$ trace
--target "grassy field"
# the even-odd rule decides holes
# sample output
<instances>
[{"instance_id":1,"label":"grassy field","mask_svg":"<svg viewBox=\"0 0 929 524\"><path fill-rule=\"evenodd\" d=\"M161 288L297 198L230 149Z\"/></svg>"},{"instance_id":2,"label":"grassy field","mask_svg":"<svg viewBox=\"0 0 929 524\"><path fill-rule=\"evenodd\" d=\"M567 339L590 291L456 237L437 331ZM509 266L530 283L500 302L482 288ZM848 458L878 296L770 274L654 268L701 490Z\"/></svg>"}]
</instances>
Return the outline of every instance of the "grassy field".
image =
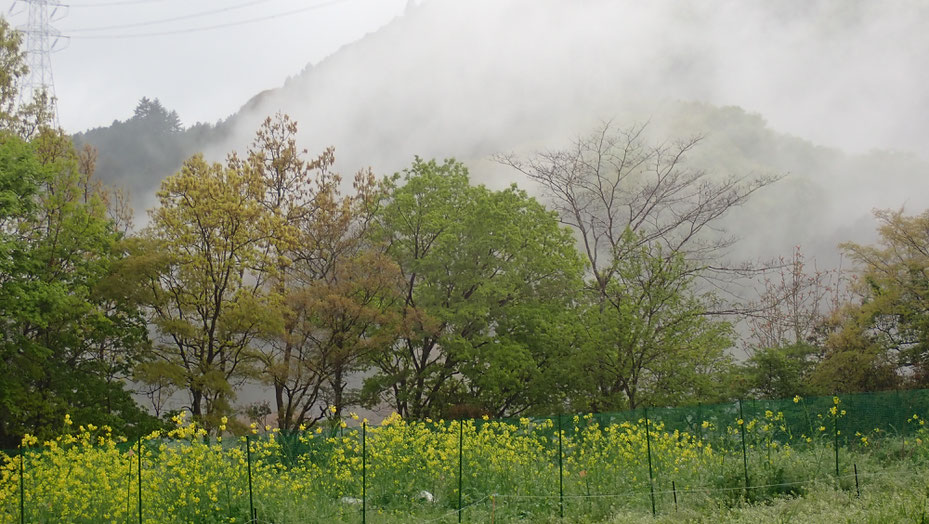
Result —
<instances>
[{"instance_id":1,"label":"grassy field","mask_svg":"<svg viewBox=\"0 0 929 524\"><path fill-rule=\"evenodd\" d=\"M831 482L810 483L800 496L775 497L762 503L726 505L709 503L695 507L686 507L676 511L670 509L654 518L648 513L626 510L618 511L610 522L621 523L631 522L668 523L686 522L703 523L870 523L878 524L904 522L929 523L929 469L897 465L885 468L870 476L860 476L861 493L859 498L855 489L839 489Z\"/></svg>"},{"instance_id":2,"label":"grassy field","mask_svg":"<svg viewBox=\"0 0 929 524\"><path fill-rule=\"evenodd\" d=\"M285 436L271 428L253 427L249 436L210 433L178 416L175 429L128 443L105 428L65 426L62 437L42 444L27 436L24 453L0 454L0 522L18 522L24 510L26 522L138 522L140 507L143 522L248 522L253 509L256 522L361 522L363 510L366 522L457 522L460 503L463 521L476 522L924 522L929 492L929 431L918 414L907 418L905 431L850 432L842 402L837 398L815 411L798 399L787 405L803 416L765 409L749 420L730 410L716 410L705 420L687 418L691 430L672 429L664 421L637 417L569 416L551 419L485 420L408 422L394 416L375 426L316 429Z\"/></svg>"}]
</instances>

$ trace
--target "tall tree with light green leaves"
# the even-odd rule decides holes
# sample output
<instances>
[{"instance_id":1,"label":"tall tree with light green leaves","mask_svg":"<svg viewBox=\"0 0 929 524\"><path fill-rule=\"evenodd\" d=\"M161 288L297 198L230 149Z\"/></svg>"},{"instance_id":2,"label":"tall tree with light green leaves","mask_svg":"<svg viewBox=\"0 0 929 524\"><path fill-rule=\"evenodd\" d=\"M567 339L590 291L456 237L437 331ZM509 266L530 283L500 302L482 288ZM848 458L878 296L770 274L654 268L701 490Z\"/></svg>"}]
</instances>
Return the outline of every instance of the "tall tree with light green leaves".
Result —
<instances>
[{"instance_id":1,"label":"tall tree with light green leaves","mask_svg":"<svg viewBox=\"0 0 929 524\"><path fill-rule=\"evenodd\" d=\"M580 284L583 266L569 232L558 225L556 216L515 186L498 192L470 184L466 167L452 160L441 163L416 159L411 167L395 178L396 185L379 215L373 233L400 268L404 282L402 312L404 319L403 333L396 342L371 356L377 372L364 383L370 400L386 402L402 415L413 418L434 417L456 412L482 412L504 417L559 402L563 399L558 370L570 355L561 330Z\"/></svg>"},{"instance_id":2,"label":"tall tree with light green leaves","mask_svg":"<svg viewBox=\"0 0 929 524\"><path fill-rule=\"evenodd\" d=\"M825 354L811 376L812 387L820 391L869 391L902 387L929 387L929 212L907 216L901 211L881 210L874 213L878 223L879 242L875 245L843 244L842 248L857 265L857 278L853 288L857 296L837 312L831 320L832 328L826 341Z\"/></svg>"},{"instance_id":3,"label":"tall tree with light green leaves","mask_svg":"<svg viewBox=\"0 0 929 524\"><path fill-rule=\"evenodd\" d=\"M209 427L217 425L220 418L231 413L237 385L256 376L258 356L254 344L260 335L274 329L279 321L279 297L263 288L277 261L264 247L274 236L274 222L259 201L265 186L259 174L230 161L229 165L207 162L198 154L187 161L179 172L165 180L158 194L159 204L151 213L151 224L131 247L132 258L123 268L126 273L138 277L136 293L146 308L155 336L151 358L139 368L139 376L148 382L168 381L189 394L189 408L194 416Z\"/></svg>"}]
</instances>

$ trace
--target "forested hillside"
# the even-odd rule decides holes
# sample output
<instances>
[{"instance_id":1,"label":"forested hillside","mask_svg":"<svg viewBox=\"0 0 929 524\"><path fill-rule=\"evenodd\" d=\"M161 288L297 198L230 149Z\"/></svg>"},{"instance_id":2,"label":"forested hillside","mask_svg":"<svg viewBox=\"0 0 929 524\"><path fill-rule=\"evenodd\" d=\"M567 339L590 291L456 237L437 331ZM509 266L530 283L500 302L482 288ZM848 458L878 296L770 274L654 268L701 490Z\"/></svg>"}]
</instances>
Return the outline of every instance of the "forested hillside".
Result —
<instances>
[{"instance_id":1,"label":"forested hillside","mask_svg":"<svg viewBox=\"0 0 929 524\"><path fill-rule=\"evenodd\" d=\"M408 418L506 416L705 403L737 398L926 387L926 245L929 163L915 154L882 150L848 153L779 131L758 113L689 95L710 68L685 41L669 40L637 57L596 54L615 33L607 24L592 25L573 53L555 52L598 12L571 12L564 25L575 31L546 33L560 18L540 14L517 19L534 38L498 50L465 3L414 5L407 15L253 100L221 123L184 126L183 116L148 96L110 126L68 135L42 119L43 112L15 105L25 72L18 37L4 26L3 128L0 155L0 356L7 372L0 383L0 446L12 446L28 433L44 438L57 434L66 415L77 424L104 424L137 436L184 408L208 431L244 431L247 422L268 419L284 430L337 422L349 408L386 408ZM522 61L536 44L549 51L550 65ZM847 27L834 33L839 41L857 43ZM622 14L604 4L600 14L610 20ZM685 68L692 83L670 83Z\"/></svg>"}]
</instances>

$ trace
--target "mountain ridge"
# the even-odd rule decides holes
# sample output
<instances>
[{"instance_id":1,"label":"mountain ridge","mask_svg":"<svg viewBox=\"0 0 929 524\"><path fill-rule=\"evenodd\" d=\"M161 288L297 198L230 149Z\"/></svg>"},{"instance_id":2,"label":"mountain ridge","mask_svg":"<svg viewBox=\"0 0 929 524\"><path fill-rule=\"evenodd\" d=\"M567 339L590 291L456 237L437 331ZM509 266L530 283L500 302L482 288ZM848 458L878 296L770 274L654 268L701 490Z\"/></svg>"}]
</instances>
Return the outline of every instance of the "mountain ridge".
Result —
<instances>
[{"instance_id":1,"label":"mountain ridge","mask_svg":"<svg viewBox=\"0 0 929 524\"><path fill-rule=\"evenodd\" d=\"M787 178L756 196L728 222L743 239L740 255L763 256L788 253L795 244L814 245L820 256L837 262L836 243L846 240L865 241L874 238L871 208L906 206L916 211L929 206L926 198L929 166L915 154L879 150L849 153L770 124L760 109L734 102L717 103L726 93L726 63L749 63L747 51L715 49L743 41L759 56L770 56L774 49L801 47L821 31L827 38L816 47L831 59L844 55L833 49L839 44L855 49L866 43L855 31L882 34L864 23L876 11L862 2L814 1L809 15L785 6L769 6L756 2L726 4L720 15L700 7L658 2L644 6L629 2L590 1L586 9L568 9L553 1L496 3L480 0L468 4L434 0L410 7L403 16L302 71L278 88L258 93L222 122L186 129L161 175L146 171L144 182L133 188L136 206L150 207L157 183L194 152L203 151L209 160L222 160L229 151L245 149L262 119L272 114L285 111L301 124L301 145L312 153L335 145L338 170L346 174L371 165L381 175L402 169L417 155L424 157L455 157L470 164L475 181L498 187L515 181L527 188L529 182L487 159L490 154L560 148L609 119L621 127L649 121L650 138L658 142L700 133L708 136L691 157L693 167L735 175L761 172L787 174ZM758 77L757 90L780 88L796 97L797 112L823 98L821 94L783 81L773 88L760 81L800 66L771 63L772 73ZM662 23L673 35L646 48L647 29ZM100 174L111 183L134 168L129 159L122 166ZM106 133L96 129L76 136L76 141L93 143ZM101 158L127 150L99 143ZM877 21L895 21L903 15L879 14ZM774 38L772 43L761 42L752 31ZM135 147L142 150L153 142L142 137ZM827 82L817 86L826 93L837 87ZM737 71L734 84L752 79ZM858 70L836 71L838 77L850 77ZM720 29L729 29L734 35L712 36ZM610 53L612 45L628 51ZM816 18L824 13L835 19Z\"/></svg>"}]
</instances>

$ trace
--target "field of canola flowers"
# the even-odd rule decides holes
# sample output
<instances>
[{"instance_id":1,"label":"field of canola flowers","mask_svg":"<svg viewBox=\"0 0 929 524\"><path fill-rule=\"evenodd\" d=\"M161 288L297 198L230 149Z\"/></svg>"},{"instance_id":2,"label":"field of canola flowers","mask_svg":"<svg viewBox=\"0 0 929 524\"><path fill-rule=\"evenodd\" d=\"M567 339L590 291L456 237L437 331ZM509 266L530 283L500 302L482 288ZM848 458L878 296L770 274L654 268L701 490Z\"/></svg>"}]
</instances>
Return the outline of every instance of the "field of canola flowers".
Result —
<instances>
[{"instance_id":1,"label":"field of canola flowers","mask_svg":"<svg viewBox=\"0 0 929 524\"><path fill-rule=\"evenodd\" d=\"M929 431L919 413L906 418L904 428L851 432L841 400L835 396L827 407L795 397L788 413L766 409L751 418L741 418L741 404L709 411L702 421L695 410L682 417L689 430L669 429L658 410L608 415L566 416L542 419L407 422L395 414L375 426L309 430L290 435L253 425L251 436L210 435L182 414L171 431L154 433L132 443L111 434L109 428L64 426L69 431L55 440L41 443L27 435L23 453L0 454L0 522L276 522L456 522L460 519L473 522L608 521L619 513L651 515L685 510L709 513L725 508L801 496L812 486L828 483L841 490L860 493L858 468L864 478L890 462L921 463L928 455Z\"/></svg>"}]
</instances>

